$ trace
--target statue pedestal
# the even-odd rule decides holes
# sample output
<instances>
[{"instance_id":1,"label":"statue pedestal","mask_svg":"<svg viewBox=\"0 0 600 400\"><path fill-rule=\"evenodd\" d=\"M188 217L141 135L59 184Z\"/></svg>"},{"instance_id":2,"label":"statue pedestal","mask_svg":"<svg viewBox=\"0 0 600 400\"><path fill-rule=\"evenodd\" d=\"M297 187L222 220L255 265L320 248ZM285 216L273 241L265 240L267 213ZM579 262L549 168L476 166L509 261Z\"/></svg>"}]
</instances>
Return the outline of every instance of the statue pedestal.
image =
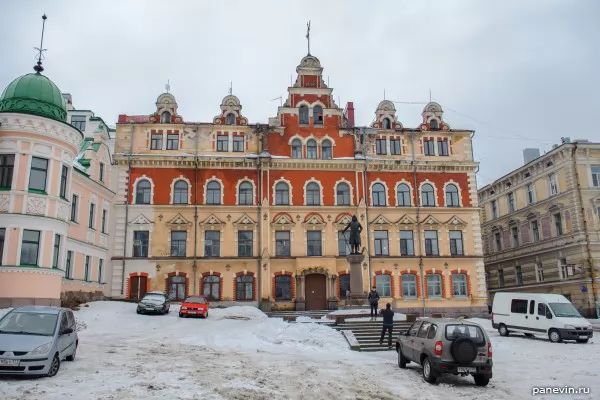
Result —
<instances>
[{"instance_id":1,"label":"statue pedestal","mask_svg":"<svg viewBox=\"0 0 600 400\"><path fill-rule=\"evenodd\" d=\"M347 299L346 304L354 306L362 306L366 304L366 293L364 292L362 268L362 263L365 257L363 254L351 254L346 257L350 265L350 295Z\"/></svg>"}]
</instances>

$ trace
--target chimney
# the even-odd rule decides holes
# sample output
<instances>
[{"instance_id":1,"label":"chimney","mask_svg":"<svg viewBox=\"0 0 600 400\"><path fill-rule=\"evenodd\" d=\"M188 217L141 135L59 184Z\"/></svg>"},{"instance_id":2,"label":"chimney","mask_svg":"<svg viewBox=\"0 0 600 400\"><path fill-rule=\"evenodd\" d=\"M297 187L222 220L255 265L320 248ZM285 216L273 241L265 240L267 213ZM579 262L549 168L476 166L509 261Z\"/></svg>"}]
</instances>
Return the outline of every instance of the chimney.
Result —
<instances>
[{"instance_id":1,"label":"chimney","mask_svg":"<svg viewBox=\"0 0 600 400\"><path fill-rule=\"evenodd\" d=\"M527 148L523 150L524 163L526 164L540 157L540 150L537 148Z\"/></svg>"},{"instance_id":2,"label":"chimney","mask_svg":"<svg viewBox=\"0 0 600 400\"><path fill-rule=\"evenodd\" d=\"M353 127L355 126L355 122L354 111L353 102L348 102L345 109L343 114L345 119L345 123L346 127Z\"/></svg>"}]
</instances>

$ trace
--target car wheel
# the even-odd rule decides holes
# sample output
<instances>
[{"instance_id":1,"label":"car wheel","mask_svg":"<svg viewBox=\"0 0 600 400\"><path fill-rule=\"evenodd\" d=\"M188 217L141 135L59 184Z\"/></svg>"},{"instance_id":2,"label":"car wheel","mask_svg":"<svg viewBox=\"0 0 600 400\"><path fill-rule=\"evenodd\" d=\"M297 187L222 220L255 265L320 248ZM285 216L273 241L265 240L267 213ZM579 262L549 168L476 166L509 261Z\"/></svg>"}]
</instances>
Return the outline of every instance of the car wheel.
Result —
<instances>
[{"instance_id":1,"label":"car wheel","mask_svg":"<svg viewBox=\"0 0 600 400\"><path fill-rule=\"evenodd\" d=\"M422 368L423 366L422 372L424 380L429 383L435 383L437 379L437 377L434 373L432 369L431 363L427 357L425 357L422 363Z\"/></svg>"},{"instance_id":2,"label":"car wheel","mask_svg":"<svg viewBox=\"0 0 600 400\"><path fill-rule=\"evenodd\" d=\"M559 331L555 329L551 329L549 332L549 337L550 341L554 343L558 343L562 342L562 338Z\"/></svg>"},{"instance_id":3,"label":"car wheel","mask_svg":"<svg viewBox=\"0 0 600 400\"><path fill-rule=\"evenodd\" d=\"M534 336L534 335L529 333L524 333L525 336L529 338L535 337Z\"/></svg>"},{"instance_id":4,"label":"car wheel","mask_svg":"<svg viewBox=\"0 0 600 400\"><path fill-rule=\"evenodd\" d=\"M587 343L589 339L585 338L587 339L577 339L576 342L579 343Z\"/></svg>"},{"instance_id":5,"label":"car wheel","mask_svg":"<svg viewBox=\"0 0 600 400\"><path fill-rule=\"evenodd\" d=\"M138 314L142 314L141 310L140 310L138 307L136 311L137 313Z\"/></svg>"},{"instance_id":6,"label":"car wheel","mask_svg":"<svg viewBox=\"0 0 600 400\"><path fill-rule=\"evenodd\" d=\"M399 368L404 369L406 368L407 362L406 358L403 356L401 348L399 346L398 351L398 364Z\"/></svg>"},{"instance_id":7,"label":"car wheel","mask_svg":"<svg viewBox=\"0 0 600 400\"><path fill-rule=\"evenodd\" d=\"M483 387L487 386L490 380L489 376L477 374L478 375L473 375L475 382L476 385L479 386Z\"/></svg>"},{"instance_id":8,"label":"car wheel","mask_svg":"<svg viewBox=\"0 0 600 400\"><path fill-rule=\"evenodd\" d=\"M180 313L179 312L179 316L180 318L184 318L184 315Z\"/></svg>"},{"instance_id":9,"label":"car wheel","mask_svg":"<svg viewBox=\"0 0 600 400\"><path fill-rule=\"evenodd\" d=\"M78 343L77 341L75 344L75 347L71 355L67 356L66 359L67 361L71 361L70 362L75 360L76 354Z\"/></svg>"},{"instance_id":10,"label":"car wheel","mask_svg":"<svg viewBox=\"0 0 600 400\"><path fill-rule=\"evenodd\" d=\"M509 336L509 332L505 324L500 324L498 331L501 336Z\"/></svg>"},{"instance_id":11,"label":"car wheel","mask_svg":"<svg viewBox=\"0 0 600 400\"><path fill-rule=\"evenodd\" d=\"M60 361L58 353L56 353L52 361L51 365L47 374L48 377L51 377L55 376L58 372L60 368Z\"/></svg>"}]
</instances>

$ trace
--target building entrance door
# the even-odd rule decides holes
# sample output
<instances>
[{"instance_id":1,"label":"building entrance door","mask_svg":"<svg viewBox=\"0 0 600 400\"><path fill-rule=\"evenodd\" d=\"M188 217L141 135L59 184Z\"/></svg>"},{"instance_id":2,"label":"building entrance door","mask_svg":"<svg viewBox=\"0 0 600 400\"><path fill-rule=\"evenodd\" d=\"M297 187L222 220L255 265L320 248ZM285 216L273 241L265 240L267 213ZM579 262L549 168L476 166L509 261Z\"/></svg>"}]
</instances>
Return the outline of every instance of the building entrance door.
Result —
<instances>
[{"instance_id":1,"label":"building entrance door","mask_svg":"<svg viewBox=\"0 0 600 400\"><path fill-rule=\"evenodd\" d=\"M143 276L135 276L130 278L129 287L129 298L133 300L138 300L142 299L145 295L147 291L147 277Z\"/></svg>"},{"instance_id":2,"label":"building entrance door","mask_svg":"<svg viewBox=\"0 0 600 400\"><path fill-rule=\"evenodd\" d=\"M305 276L305 297L306 301L305 306L307 311L314 310L327 310L326 276L322 274L310 274Z\"/></svg>"}]
</instances>

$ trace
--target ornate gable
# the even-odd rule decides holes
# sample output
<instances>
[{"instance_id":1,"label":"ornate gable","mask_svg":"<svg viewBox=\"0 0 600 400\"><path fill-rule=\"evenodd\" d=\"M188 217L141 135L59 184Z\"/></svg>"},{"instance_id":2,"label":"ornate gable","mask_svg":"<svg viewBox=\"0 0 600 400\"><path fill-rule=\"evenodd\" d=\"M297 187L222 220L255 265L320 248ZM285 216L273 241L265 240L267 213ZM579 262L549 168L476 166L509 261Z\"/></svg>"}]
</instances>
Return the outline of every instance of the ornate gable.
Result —
<instances>
[{"instance_id":1,"label":"ornate gable","mask_svg":"<svg viewBox=\"0 0 600 400\"><path fill-rule=\"evenodd\" d=\"M241 113L242 107L239 98L231 94L223 98L221 105L220 104L221 113L214 117L213 121L215 124L240 125L247 125L248 121L246 117L243 117ZM228 121L228 116L229 114L233 115L232 121Z\"/></svg>"},{"instance_id":2,"label":"ornate gable","mask_svg":"<svg viewBox=\"0 0 600 400\"><path fill-rule=\"evenodd\" d=\"M508 222L509 227L510 226L513 225L517 225L519 224L519 220L515 218L511 218Z\"/></svg>"},{"instance_id":3,"label":"ornate gable","mask_svg":"<svg viewBox=\"0 0 600 400\"><path fill-rule=\"evenodd\" d=\"M140 214L131 221L130 224L152 224L153 222L148 219L145 215L141 214Z\"/></svg>"},{"instance_id":4,"label":"ornate gable","mask_svg":"<svg viewBox=\"0 0 600 400\"><path fill-rule=\"evenodd\" d=\"M303 224L305 226L318 227L322 227L326 226L326 223L321 215L317 213L309 213L305 218Z\"/></svg>"},{"instance_id":5,"label":"ornate gable","mask_svg":"<svg viewBox=\"0 0 600 400\"><path fill-rule=\"evenodd\" d=\"M467 226L467 225L468 224L457 216L455 215L451 217L446 223L449 227L452 227L463 228Z\"/></svg>"},{"instance_id":6,"label":"ornate gable","mask_svg":"<svg viewBox=\"0 0 600 400\"><path fill-rule=\"evenodd\" d=\"M238 220L234 222L234 226L235 225L239 227L244 227L248 228L256 226L256 222L250 217L246 214L243 214Z\"/></svg>"},{"instance_id":7,"label":"ornate gable","mask_svg":"<svg viewBox=\"0 0 600 400\"><path fill-rule=\"evenodd\" d=\"M421 223L425 225L432 226L440 226L441 224L439 220L433 216L432 215L428 215L423 219Z\"/></svg>"},{"instance_id":8,"label":"ornate gable","mask_svg":"<svg viewBox=\"0 0 600 400\"><path fill-rule=\"evenodd\" d=\"M287 213L282 212L275 215L271 223L271 226L285 228L290 228L294 226L295 224L291 215Z\"/></svg>"},{"instance_id":9,"label":"ornate gable","mask_svg":"<svg viewBox=\"0 0 600 400\"><path fill-rule=\"evenodd\" d=\"M335 218L334 223L334 225L339 229L337 230L345 228L350 221L351 223L352 217L349 213L341 213Z\"/></svg>"},{"instance_id":10,"label":"ornate gable","mask_svg":"<svg viewBox=\"0 0 600 400\"><path fill-rule=\"evenodd\" d=\"M384 216L381 214L380 214L370 223L376 225L383 227L381 226L388 226L392 225L392 222Z\"/></svg>"},{"instance_id":11,"label":"ornate gable","mask_svg":"<svg viewBox=\"0 0 600 400\"><path fill-rule=\"evenodd\" d=\"M192 224L191 222L187 220L179 213L171 220L165 224L172 229L180 230L189 228Z\"/></svg>"},{"instance_id":12,"label":"ornate gable","mask_svg":"<svg viewBox=\"0 0 600 400\"><path fill-rule=\"evenodd\" d=\"M417 224L416 220L407 214L406 214L400 218L397 222L398 227L402 229L413 229Z\"/></svg>"},{"instance_id":13,"label":"ornate gable","mask_svg":"<svg viewBox=\"0 0 600 400\"><path fill-rule=\"evenodd\" d=\"M209 226L213 227L219 225L219 227L226 224L213 214L210 215L210 216L206 218L202 223L201 221L201 225L205 226Z\"/></svg>"}]
</instances>

